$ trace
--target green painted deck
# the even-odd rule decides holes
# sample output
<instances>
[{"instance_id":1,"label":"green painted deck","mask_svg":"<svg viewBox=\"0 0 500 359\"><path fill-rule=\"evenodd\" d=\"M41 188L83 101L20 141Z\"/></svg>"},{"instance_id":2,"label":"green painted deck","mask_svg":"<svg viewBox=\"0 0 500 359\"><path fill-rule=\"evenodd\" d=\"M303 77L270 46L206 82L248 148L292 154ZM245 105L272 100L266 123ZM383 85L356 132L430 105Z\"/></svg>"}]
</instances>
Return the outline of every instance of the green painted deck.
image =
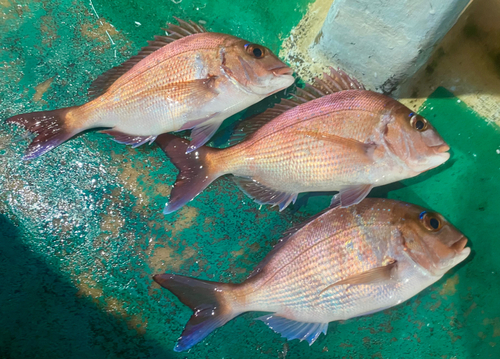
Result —
<instances>
[{"instance_id":1,"label":"green painted deck","mask_svg":"<svg viewBox=\"0 0 500 359\"><path fill-rule=\"evenodd\" d=\"M152 282L151 275L167 271L218 281L242 281L265 255L286 229L328 206L330 197L310 197L308 204L297 211L261 208L243 195L228 177L219 180L181 210L167 217L161 213L177 171L155 145L133 149L114 142L104 134L86 133L30 163L19 160L28 142L19 129L1 124L0 136L0 358L308 358L498 358L500 354L500 252L498 212L500 205L500 129L488 123L445 89L439 87L419 111L431 121L452 148L452 157L445 165L413 179L374 190L370 195L400 199L438 210L469 237L472 255L437 283L410 300L394 308L365 317L330 324L328 336L322 336L311 347L296 340L288 343L261 323L253 320L257 313L247 313L230 322L186 353L173 353L173 347L191 313L175 297ZM120 1L42 0L34 1L0 0L0 119L21 113L85 103L87 87L95 77L139 50L173 16L205 21L208 30L226 32L263 44L276 51L306 11L308 0L290 6L287 0L182 1L124 0ZM228 132L223 128L215 144L222 144ZM277 96L256 107L261 109L275 101Z\"/></svg>"}]
</instances>

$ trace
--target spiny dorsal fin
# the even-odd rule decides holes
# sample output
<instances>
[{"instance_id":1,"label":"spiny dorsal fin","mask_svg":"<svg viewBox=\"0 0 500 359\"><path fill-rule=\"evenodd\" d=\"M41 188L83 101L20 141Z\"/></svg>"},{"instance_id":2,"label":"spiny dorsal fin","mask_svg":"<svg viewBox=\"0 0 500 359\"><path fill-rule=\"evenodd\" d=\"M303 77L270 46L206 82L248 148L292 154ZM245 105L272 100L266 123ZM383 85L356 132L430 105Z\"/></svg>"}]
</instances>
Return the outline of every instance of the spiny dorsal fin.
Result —
<instances>
[{"instance_id":1,"label":"spiny dorsal fin","mask_svg":"<svg viewBox=\"0 0 500 359\"><path fill-rule=\"evenodd\" d=\"M360 82L346 74L344 71L335 69L330 66L330 73L323 73L323 79L315 78L312 85L307 84L302 88L297 87L295 92L290 99L283 99L280 103L260 114L243 121L236 127L229 141L231 145L235 144L249 137L264 125L285 112L297 106L333 93L348 90L364 90L365 88Z\"/></svg>"},{"instance_id":2,"label":"spiny dorsal fin","mask_svg":"<svg viewBox=\"0 0 500 359\"><path fill-rule=\"evenodd\" d=\"M174 25L167 22L167 29L162 29L167 32L168 36L155 36L155 41L148 41L148 46L142 48L139 53L120 65L115 67L100 75L97 79L93 81L88 91L89 100L94 99L102 94L119 78L131 69L139 62L157 50L174 41L194 34L207 32L204 27L191 21L185 21L178 18L174 17L179 23L179 25Z\"/></svg>"},{"instance_id":3,"label":"spiny dorsal fin","mask_svg":"<svg viewBox=\"0 0 500 359\"><path fill-rule=\"evenodd\" d=\"M313 86L318 92L322 92L326 95L337 92L347 90L365 90L364 85L354 78L349 76L343 71L339 69L335 70L334 68L330 67L330 73L323 73L323 79L317 78L314 79Z\"/></svg>"}]
</instances>

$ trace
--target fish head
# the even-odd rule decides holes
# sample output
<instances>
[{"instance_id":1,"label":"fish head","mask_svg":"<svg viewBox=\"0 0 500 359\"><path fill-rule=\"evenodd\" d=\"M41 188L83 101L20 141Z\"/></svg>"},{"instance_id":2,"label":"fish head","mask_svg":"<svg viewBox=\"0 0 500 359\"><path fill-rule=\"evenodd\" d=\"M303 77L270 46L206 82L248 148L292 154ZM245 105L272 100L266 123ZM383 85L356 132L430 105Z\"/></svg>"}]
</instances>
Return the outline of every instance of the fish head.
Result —
<instances>
[{"instance_id":1,"label":"fish head","mask_svg":"<svg viewBox=\"0 0 500 359\"><path fill-rule=\"evenodd\" d=\"M436 167L447 161L450 157L448 145L428 120L421 116L413 112L408 108L398 102L390 115L385 115L387 119L383 125L382 133L384 134L385 140L392 152L405 162L408 168L416 175Z\"/></svg>"},{"instance_id":2,"label":"fish head","mask_svg":"<svg viewBox=\"0 0 500 359\"><path fill-rule=\"evenodd\" d=\"M400 204L402 212L400 224L398 229L402 239L404 251L418 264L435 276L441 276L450 269L465 259L470 253L470 248L466 246L468 239L439 213L428 211L421 207L403 203Z\"/></svg>"},{"instance_id":3,"label":"fish head","mask_svg":"<svg viewBox=\"0 0 500 359\"><path fill-rule=\"evenodd\" d=\"M294 83L293 70L284 63L268 48L258 44L251 43L245 40L233 37L229 37L221 50L222 64L223 71L234 81L241 85L248 91L257 95L264 96L268 96L286 88Z\"/></svg>"}]
</instances>

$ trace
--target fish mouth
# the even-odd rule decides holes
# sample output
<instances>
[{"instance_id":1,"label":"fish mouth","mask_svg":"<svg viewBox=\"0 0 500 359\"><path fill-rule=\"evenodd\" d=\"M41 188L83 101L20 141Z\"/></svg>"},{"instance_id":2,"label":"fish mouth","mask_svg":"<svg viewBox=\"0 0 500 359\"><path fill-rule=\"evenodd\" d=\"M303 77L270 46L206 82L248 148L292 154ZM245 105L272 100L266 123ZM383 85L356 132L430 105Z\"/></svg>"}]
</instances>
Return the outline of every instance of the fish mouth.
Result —
<instances>
[{"instance_id":1,"label":"fish mouth","mask_svg":"<svg viewBox=\"0 0 500 359\"><path fill-rule=\"evenodd\" d=\"M435 146L433 148L434 152L438 154L441 153L445 153L449 151L450 149L449 145L445 144L441 145Z\"/></svg>"},{"instance_id":2,"label":"fish mouth","mask_svg":"<svg viewBox=\"0 0 500 359\"><path fill-rule=\"evenodd\" d=\"M295 72L290 67L286 66L282 67L275 68L270 70L274 75L275 76L291 75Z\"/></svg>"},{"instance_id":3,"label":"fish mouth","mask_svg":"<svg viewBox=\"0 0 500 359\"><path fill-rule=\"evenodd\" d=\"M462 236L458 241L454 243L451 247L456 253L461 253L464 249L468 241L468 239L464 236Z\"/></svg>"}]
</instances>

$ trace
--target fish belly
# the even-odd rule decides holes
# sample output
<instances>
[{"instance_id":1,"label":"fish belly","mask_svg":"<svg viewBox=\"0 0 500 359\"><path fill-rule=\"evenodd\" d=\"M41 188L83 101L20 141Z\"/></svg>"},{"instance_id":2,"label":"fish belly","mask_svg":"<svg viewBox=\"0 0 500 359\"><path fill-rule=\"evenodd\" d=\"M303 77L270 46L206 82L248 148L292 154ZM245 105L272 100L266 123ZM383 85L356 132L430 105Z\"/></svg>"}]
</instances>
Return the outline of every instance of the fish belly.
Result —
<instances>
[{"instance_id":1,"label":"fish belly","mask_svg":"<svg viewBox=\"0 0 500 359\"><path fill-rule=\"evenodd\" d=\"M227 79L218 81L216 90L203 88L203 83L195 83L204 79L197 79L175 85L160 83L150 89L144 90L125 87L117 89L98 98L81 108L82 117L91 119L92 127L110 127L118 131L139 136L147 136L193 128L205 122L220 123L228 117L261 100L260 96L249 94L243 91Z\"/></svg>"}]
</instances>

